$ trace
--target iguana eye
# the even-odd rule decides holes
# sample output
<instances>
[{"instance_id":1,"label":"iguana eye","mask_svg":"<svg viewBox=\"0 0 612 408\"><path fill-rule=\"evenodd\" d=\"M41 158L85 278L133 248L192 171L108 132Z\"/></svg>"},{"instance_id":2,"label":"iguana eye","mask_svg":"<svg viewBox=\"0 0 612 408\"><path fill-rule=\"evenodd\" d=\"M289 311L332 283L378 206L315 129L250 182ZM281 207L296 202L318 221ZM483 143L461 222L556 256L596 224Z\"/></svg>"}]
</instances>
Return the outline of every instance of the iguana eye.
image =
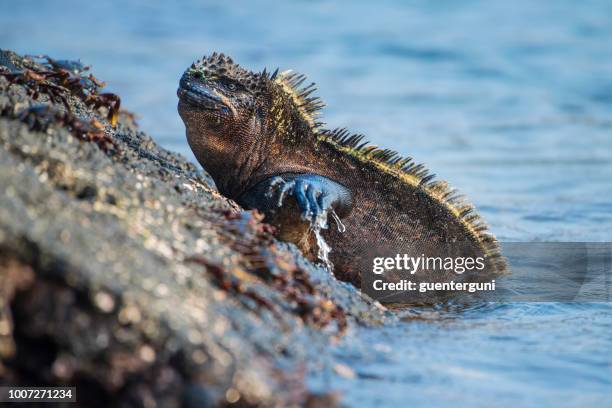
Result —
<instances>
[{"instance_id":1,"label":"iguana eye","mask_svg":"<svg viewBox=\"0 0 612 408\"><path fill-rule=\"evenodd\" d=\"M222 84L225 89L231 92L239 91L242 92L246 89L241 85L241 84L232 80L226 79L220 82L222 83Z\"/></svg>"}]
</instances>

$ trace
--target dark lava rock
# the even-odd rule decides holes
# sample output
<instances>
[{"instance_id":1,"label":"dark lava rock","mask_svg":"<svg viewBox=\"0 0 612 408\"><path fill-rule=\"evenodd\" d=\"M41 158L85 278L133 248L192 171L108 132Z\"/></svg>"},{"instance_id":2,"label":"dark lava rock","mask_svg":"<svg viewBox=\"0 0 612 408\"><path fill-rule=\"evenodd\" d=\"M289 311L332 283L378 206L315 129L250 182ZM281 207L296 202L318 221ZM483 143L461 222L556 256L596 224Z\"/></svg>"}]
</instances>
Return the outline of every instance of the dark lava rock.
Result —
<instances>
[{"instance_id":1,"label":"dark lava rock","mask_svg":"<svg viewBox=\"0 0 612 408\"><path fill-rule=\"evenodd\" d=\"M269 406L312 405L314 401L336 401L336 397L310 393L304 379L329 348L356 324L377 324L390 317L349 285L336 281L328 271L305 260L293 246L276 241L258 214L243 210L216 192L208 176L180 156L160 148L147 134L137 130L129 113L117 112L107 95L100 94L88 72L68 75L59 68L2 51L0 55L0 324L0 384L77 387L79 406ZM110 126L118 115L118 125Z\"/></svg>"}]
</instances>

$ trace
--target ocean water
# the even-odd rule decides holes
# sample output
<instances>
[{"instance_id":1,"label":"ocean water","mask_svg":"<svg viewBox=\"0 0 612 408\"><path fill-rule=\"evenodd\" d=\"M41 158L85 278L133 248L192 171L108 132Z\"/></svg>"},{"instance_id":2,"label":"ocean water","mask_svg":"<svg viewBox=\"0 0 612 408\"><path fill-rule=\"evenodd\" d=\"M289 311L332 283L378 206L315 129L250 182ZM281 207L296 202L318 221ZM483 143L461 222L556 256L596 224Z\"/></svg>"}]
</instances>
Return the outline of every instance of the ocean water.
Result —
<instances>
[{"instance_id":1,"label":"ocean water","mask_svg":"<svg viewBox=\"0 0 612 408\"><path fill-rule=\"evenodd\" d=\"M214 51L224 52L251 69L282 67L303 72L319 85L319 94L327 104L323 117L330 127L341 126L366 134L372 142L410 155L466 194L477 207L501 241L612 241L612 1L358 1L214 2L190 0L185 2L115 1L101 2L0 2L0 47L31 54L46 53L59 58L80 58L108 83L108 90L122 94L124 107L138 113L140 125L166 147L192 158L176 108L176 87L181 73L194 59ZM347 366L355 375L347 378L330 373L312 376L313 388L340 390L349 406L612 406L612 307L610 303L532 303L478 304L466 309L446 306L410 311L398 325L373 329L359 329L331 352L334 363Z\"/></svg>"}]
</instances>

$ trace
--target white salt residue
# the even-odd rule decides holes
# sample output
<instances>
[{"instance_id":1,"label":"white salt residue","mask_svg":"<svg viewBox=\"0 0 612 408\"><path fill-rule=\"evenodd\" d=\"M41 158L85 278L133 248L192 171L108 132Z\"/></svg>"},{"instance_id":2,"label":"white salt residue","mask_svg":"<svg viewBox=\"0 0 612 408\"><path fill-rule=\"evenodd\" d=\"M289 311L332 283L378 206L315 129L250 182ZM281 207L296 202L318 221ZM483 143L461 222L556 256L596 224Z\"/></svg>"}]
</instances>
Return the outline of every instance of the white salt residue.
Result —
<instances>
[{"instance_id":1,"label":"white salt residue","mask_svg":"<svg viewBox=\"0 0 612 408\"><path fill-rule=\"evenodd\" d=\"M317 256L324 264L330 271L333 270L333 265L329 259L329 253L331 252L331 248L324 239L321 234L321 229L328 229L327 213L322 213L317 216L311 224L311 230L314 232L317 244L318 249Z\"/></svg>"},{"instance_id":2,"label":"white salt residue","mask_svg":"<svg viewBox=\"0 0 612 408\"><path fill-rule=\"evenodd\" d=\"M314 232L318 248L317 256L331 272L333 269L333 265L329 259L329 255L332 250L331 248L324 239L320 231L328 228L328 212L323 213L318 215L311 225L311 230ZM337 225L339 232L343 233L346 229L335 212L336 211L331 210L331 214Z\"/></svg>"},{"instance_id":3,"label":"white salt residue","mask_svg":"<svg viewBox=\"0 0 612 408\"><path fill-rule=\"evenodd\" d=\"M339 232L342 233L346 231L346 228L344 224L343 224L338 216L332 208L331 213L331 214L335 221Z\"/></svg>"}]
</instances>

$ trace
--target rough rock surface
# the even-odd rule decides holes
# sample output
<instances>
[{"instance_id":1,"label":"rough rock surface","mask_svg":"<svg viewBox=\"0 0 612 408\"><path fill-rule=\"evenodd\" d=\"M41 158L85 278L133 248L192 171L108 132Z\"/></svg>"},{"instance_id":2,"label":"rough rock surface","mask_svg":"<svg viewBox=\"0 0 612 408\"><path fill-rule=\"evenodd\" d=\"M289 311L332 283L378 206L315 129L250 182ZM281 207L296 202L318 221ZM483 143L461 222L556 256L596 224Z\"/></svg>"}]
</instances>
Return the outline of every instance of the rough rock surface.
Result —
<instances>
[{"instance_id":1,"label":"rough rock surface","mask_svg":"<svg viewBox=\"0 0 612 408\"><path fill-rule=\"evenodd\" d=\"M0 384L75 385L80 406L291 406L330 406L333 396L310 393L304 379L327 348L347 334L356 323L376 324L391 318L352 287L335 280L328 271L305 260L294 247L276 241L256 213L244 211L215 191L206 174L179 156L161 148L147 135L137 129L129 114L121 113L116 128L109 125L106 107L93 105L78 86L71 87L56 74L61 71L3 51L0 59L0 135ZM42 109L27 111L41 102L52 107L53 115ZM102 124L101 133L87 124Z\"/></svg>"}]
</instances>

